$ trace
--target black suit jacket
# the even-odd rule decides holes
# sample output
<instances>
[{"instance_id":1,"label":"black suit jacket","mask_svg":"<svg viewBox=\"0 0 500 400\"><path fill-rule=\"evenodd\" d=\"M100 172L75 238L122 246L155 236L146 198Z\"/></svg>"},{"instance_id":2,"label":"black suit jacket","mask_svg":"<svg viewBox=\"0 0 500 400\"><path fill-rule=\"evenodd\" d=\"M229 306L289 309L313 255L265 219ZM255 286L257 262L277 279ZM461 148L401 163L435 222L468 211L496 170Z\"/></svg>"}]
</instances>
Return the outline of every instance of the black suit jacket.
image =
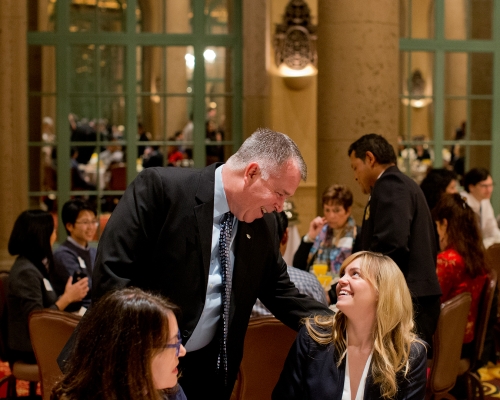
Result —
<instances>
[{"instance_id":1,"label":"black suit jacket","mask_svg":"<svg viewBox=\"0 0 500 400\"><path fill-rule=\"evenodd\" d=\"M217 164L200 170L177 168L152 168L144 170L129 186L112 215L100 239L93 279L92 297L94 301L111 289L128 286L133 286L161 293L181 308L182 314L179 324L184 344L190 338L203 311L208 280L213 224L214 190L214 175ZM300 319L314 314L330 312L325 306L301 294L289 280L286 264L280 256L275 218L270 214L249 224L239 221L235 241L235 254L228 338L228 378L231 388L234 383L242 356L244 338L252 308L257 298L279 319L292 328L298 330Z\"/></svg>"},{"instance_id":2,"label":"black suit jacket","mask_svg":"<svg viewBox=\"0 0 500 400\"><path fill-rule=\"evenodd\" d=\"M418 185L412 179L400 172L396 165L386 169L374 185L369 201L364 213L362 228L356 239L353 251L368 250L382 253L391 257L402 270L411 293L412 297L441 296L441 291L436 273L436 267L437 251L434 225L423 193Z\"/></svg>"},{"instance_id":3,"label":"black suit jacket","mask_svg":"<svg viewBox=\"0 0 500 400\"><path fill-rule=\"evenodd\" d=\"M295 342L292 346L277 384L272 395L272 400L309 400L324 399L341 400L343 391L345 376L345 358L339 367L337 364L337 358L333 344L327 345L320 345L309 336L304 326L299 332ZM421 400L425 397L427 361L424 345L414 342L410 351L410 370L405 378L402 373L397 373L398 391L395 397L396 400ZM380 386L374 383L370 371L366 380L363 400L382 399L380 392Z\"/></svg>"}]
</instances>

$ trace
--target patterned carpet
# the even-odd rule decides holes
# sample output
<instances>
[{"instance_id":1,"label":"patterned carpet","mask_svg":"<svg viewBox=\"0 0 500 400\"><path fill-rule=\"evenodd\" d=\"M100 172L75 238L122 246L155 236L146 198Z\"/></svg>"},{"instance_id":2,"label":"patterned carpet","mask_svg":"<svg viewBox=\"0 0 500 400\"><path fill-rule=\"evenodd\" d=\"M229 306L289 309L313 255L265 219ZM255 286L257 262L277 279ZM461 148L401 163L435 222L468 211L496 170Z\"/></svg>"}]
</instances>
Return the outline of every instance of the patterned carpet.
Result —
<instances>
[{"instance_id":1,"label":"patterned carpet","mask_svg":"<svg viewBox=\"0 0 500 400\"><path fill-rule=\"evenodd\" d=\"M487 400L500 399L500 362L496 366L491 363L488 366L479 370L485 393L485 399ZM18 396L28 396L29 392L29 383L25 381L17 381L17 392ZM7 363L0 362L0 379L5 376L10 375L10 370ZM6 385L3 385L0 389L0 399L6 398ZM40 386L38 384L37 394L41 396Z\"/></svg>"},{"instance_id":2,"label":"patterned carpet","mask_svg":"<svg viewBox=\"0 0 500 400\"><path fill-rule=\"evenodd\" d=\"M25 381L17 381L16 387L18 396L28 396L29 392L29 382ZM0 379L11 374L8 363L0 362ZM5 384L0 387L0 398L2 399L6 398L7 392L7 384ZM40 384L38 384L37 390L37 394L41 396Z\"/></svg>"}]
</instances>

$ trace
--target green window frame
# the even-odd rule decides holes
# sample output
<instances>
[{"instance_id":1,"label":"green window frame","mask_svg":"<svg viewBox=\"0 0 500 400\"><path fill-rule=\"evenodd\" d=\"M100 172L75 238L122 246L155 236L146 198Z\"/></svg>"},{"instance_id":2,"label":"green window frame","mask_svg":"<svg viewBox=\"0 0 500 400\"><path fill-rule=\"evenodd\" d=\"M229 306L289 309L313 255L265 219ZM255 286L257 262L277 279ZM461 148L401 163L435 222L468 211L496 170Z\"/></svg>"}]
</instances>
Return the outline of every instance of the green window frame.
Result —
<instances>
[{"instance_id":1,"label":"green window frame","mask_svg":"<svg viewBox=\"0 0 500 400\"><path fill-rule=\"evenodd\" d=\"M400 4L402 9L402 24L406 26L406 32L402 32L399 42L399 46L402 60L406 57L411 60L412 55L419 52L432 54L433 60L433 86L432 95L427 96L432 99L433 106L432 139L423 143L433 147L434 153L433 167L439 168L443 166L443 149L456 145L459 141L447 139L445 125L446 101L454 100L467 101L467 113L464 117L468 125L470 121L470 101L481 100L491 101L491 139L471 140L466 129L466 138L459 142L466 148L465 171L477 165L470 165L470 147L488 146L490 150L490 162L489 169L495 183L500 181L500 158L495 156L500 152L500 114L495 112L500 105L500 1L491 1L491 39L447 39L445 34L446 0L430 0L431 9L429 14L433 28L433 34L413 38L411 33L412 9L418 0L402 0ZM469 56L474 53L489 53L492 57L492 82L491 93L487 95L474 95L468 86L466 96L455 96L445 93L446 65L446 53L463 53ZM402 144L406 146L414 146L419 143L412 139L411 118L409 111L405 120L401 121L401 125L404 132ZM410 77L412 73L410 60L407 71L402 71L403 78L400 90L400 98L410 100L412 96L404 93L405 77ZM491 200L496 213L500 212L500 190L495 190ZM469 0L463 3L470 7L473 0ZM470 76L470 63L467 67Z\"/></svg>"},{"instance_id":2,"label":"green window frame","mask_svg":"<svg viewBox=\"0 0 500 400\"><path fill-rule=\"evenodd\" d=\"M72 47L77 46L115 46L123 49L123 89L119 96L124 99L124 137L117 143L126 146L124 150L126 162L126 181L127 185L138 175L136 164L138 147L145 144L137 141L137 106L140 97L160 95L165 99L172 97L173 93L153 93L138 89L140 79L137 70L139 48L153 47L167 49L176 46L184 47L191 46L195 61L192 76L192 93L174 93L178 98L189 96L191 103L193 127L193 139L192 143L194 167L206 166L206 153L208 146L205 129L207 102L214 94L208 92L209 77L206 73L204 52L207 48L224 47L230 63L225 79L230 90L215 94L220 98L230 99L231 104L227 118L230 136L217 144L224 147L226 159L242 144L242 0L191 0L191 33L146 32L136 29L141 13L136 13L140 0L124 0L122 30L118 32L102 32L97 29L93 32L75 32L70 30L72 1L50 0L54 13L53 29L44 31L37 30L29 31L27 35L28 52L33 49L50 48L55 55L55 92L46 93L29 88L28 99L35 101L44 96L52 96L55 103L55 115L57 162L56 170L57 190L44 190L37 180L28 182L30 207L37 206L37 199L43 196L54 196L57 200L57 216L61 215L62 204L73 196L95 196L98 206L97 211L99 216L102 196L122 196L123 190L104 190L97 185L96 190L71 190L69 157L59 157L63 154L69 154L71 146L95 145L97 149L109 143L101 141L98 134L95 142L71 142L68 132L68 115L72 112L70 104L75 93L72 89ZM226 8L232 25L228 33L217 33L218 23L210 19L210 9L221 6ZM48 144L32 134L33 129L40 129L39 122L30 122L28 136L29 154L34 154ZM28 9L35 10L50 3L43 0L28 0ZM147 144L167 146L180 143L171 141L164 135L162 140L153 141ZM90 97L95 97L98 110L101 101L107 94L99 93L98 89L93 93L84 93ZM58 237L64 237L64 227L59 224ZM34 161L28 170L33 171L37 168ZM157 7L162 2L149 2ZM28 164L34 159L30 156ZM98 80L96 86L101 87Z\"/></svg>"}]
</instances>

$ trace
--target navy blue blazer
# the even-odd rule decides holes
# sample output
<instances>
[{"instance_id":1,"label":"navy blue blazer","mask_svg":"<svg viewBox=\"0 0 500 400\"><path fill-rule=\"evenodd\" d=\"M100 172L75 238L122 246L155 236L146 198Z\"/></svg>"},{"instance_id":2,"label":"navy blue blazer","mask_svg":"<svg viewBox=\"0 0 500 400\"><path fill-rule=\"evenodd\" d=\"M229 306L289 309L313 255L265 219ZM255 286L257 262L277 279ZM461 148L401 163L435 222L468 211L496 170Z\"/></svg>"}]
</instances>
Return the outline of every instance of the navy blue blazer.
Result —
<instances>
[{"instance_id":1,"label":"navy blue blazer","mask_svg":"<svg viewBox=\"0 0 500 400\"><path fill-rule=\"evenodd\" d=\"M305 326L303 326L290 350L280 377L272 395L273 400L310 400L324 399L341 400L343 391L345 375L345 361L338 367L333 345L320 345L310 337ZM425 396L427 361L426 350L422 344L416 342L411 346L410 361L410 370L405 378L401 373L397 376L398 383L398 392L395 399L400 400L422 400ZM381 399L379 385L374 384L370 371L367 377L363 399Z\"/></svg>"}]
</instances>

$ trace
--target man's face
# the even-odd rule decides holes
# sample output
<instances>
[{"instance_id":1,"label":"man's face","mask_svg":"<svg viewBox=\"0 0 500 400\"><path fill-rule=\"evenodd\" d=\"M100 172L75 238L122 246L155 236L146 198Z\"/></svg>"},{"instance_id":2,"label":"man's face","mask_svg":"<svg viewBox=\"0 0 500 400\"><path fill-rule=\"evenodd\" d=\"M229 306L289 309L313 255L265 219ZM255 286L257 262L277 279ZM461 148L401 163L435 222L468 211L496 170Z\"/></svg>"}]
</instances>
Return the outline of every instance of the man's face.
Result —
<instances>
[{"instance_id":1,"label":"man's face","mask_svg":"<svg viewBox=\"0 0 500 400\"><path fill-rule=\"evenodd\" d=\"M83 246L87 245L89 241L93 240L97 229L97 224L96 217L94 213L88 210L81 210L74 224L68 223L66 226L69 231L71 236L75 241Z\"/></svg>"},{"instance_id":2,"label":"man's face","mask_svg":"<svg viewBox=\"0 0 500 400\"><path fill-rule=\"evenodd\" d=\"M353 150L350 155L350 159L351 167L354 173L354 177L361 187L363 194L371 194L371 188L374 184L377 179L373 180L373 173L372 168L369 163L367 157L364 161L359 158L357 158Z\"/></svg>"},{"instance_id":3,"label":"man's face","mask_svg":"<svg viewBox=\"0 0 500 400\"><path fill-rule=\"evenodd\" d=\"M469 185L469 191L476 199L480 201L486 199L490 199L493 191L493 181L490 175L486 180L481 181L475 185Z\"/></svg>"},{"instance_id":4,"label":"man's face","mask_svg":"<svg viewBox=\"0 0 500 400\"><path fill-rule=\"evenodd\" d=\"M235 197L231 210L238 220L249 223L258 218L262 218L264 214L275 211L282 212L284 201L295 193L301 179L300 171L295 162L289 160L280 170L272 172L267 180L263 180L261 170L257 163L250 163L245 172L243 188Z\"/></svg>"}]
</instances>

